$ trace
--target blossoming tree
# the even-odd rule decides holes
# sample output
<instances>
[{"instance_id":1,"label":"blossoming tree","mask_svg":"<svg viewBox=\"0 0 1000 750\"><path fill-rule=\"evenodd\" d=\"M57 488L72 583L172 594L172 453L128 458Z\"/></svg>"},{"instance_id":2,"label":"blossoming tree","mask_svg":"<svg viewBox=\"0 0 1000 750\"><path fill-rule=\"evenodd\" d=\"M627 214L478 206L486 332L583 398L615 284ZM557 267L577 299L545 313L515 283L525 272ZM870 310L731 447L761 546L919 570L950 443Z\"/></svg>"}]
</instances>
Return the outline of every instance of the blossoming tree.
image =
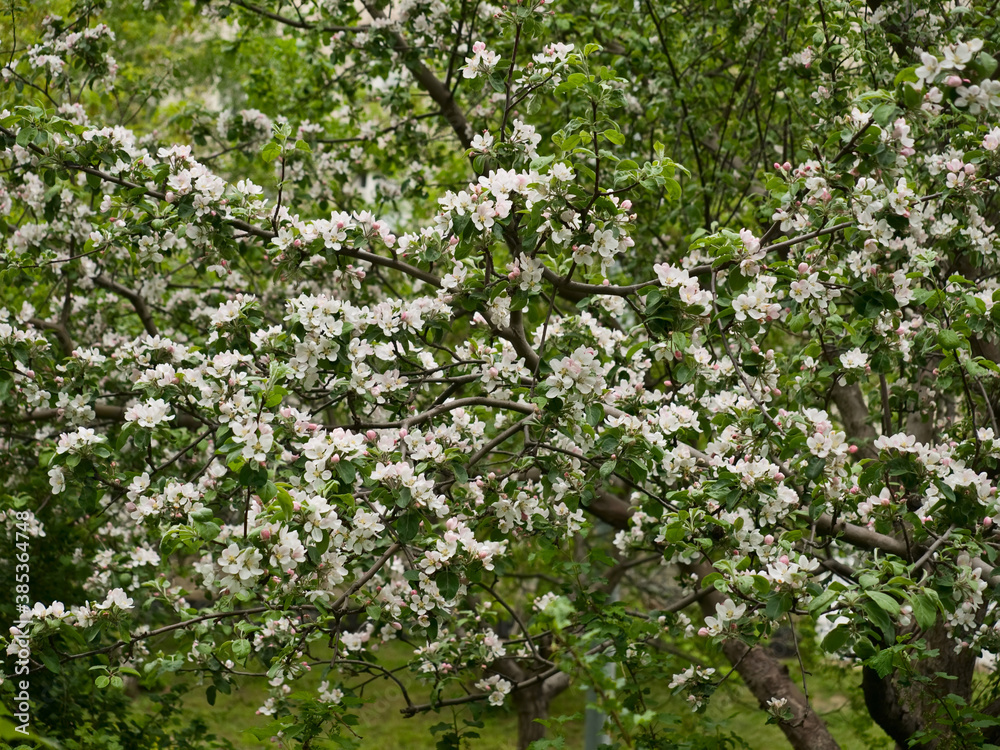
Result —
<instances>
[{"instance_id":1,"label":"blossoming tree","mask_svg":"<svg viewBox=\"0 0 1000 750\"><path fill-rule=\"evenodd\" d=\"M988 666L1000 642L997 601L1000 350L996 313L1000 96L993 11L961 2L661 3L438 2L70 0L5 8L0 126L0 519L7 654L0 691L9 706L28 682L33 732L72 747L202 747L216 742L173 721L193 678L207 701L253 680L268 688L259 732L291 748L353 744L369 681L389 681L405 715L447 711L439 747L462 747L491 705L517 708L522 746L541 739L551 699L568 685L589 686L618 747L719 747L720 738L693 731L720 683L737 674L794 748L837 748L838 740L810 701L808 663L837 662L861 688L872 722L901 747L974 747L998 740L999 683ZM150 690L159 719L145 721L121 689L128 679ZM794 643L790 668L767 645L782 628Z\"/></svg>"}]
</instances>

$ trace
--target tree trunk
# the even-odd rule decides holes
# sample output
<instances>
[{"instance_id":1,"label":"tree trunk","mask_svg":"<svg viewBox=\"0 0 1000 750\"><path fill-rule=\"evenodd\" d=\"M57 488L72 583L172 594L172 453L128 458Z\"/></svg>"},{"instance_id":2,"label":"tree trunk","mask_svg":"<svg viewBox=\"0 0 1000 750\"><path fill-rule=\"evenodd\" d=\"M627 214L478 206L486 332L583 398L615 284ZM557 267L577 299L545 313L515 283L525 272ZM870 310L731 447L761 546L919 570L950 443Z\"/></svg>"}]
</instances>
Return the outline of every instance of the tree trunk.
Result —
<instances>
[{"instance_id":1,"label":"tree trunk","mask_svg":"<svg viewBox=\"0 0 1000 750\"><path fill-rule=\"evenodd\" d=\"M526 750L532 742L545 737L546 727L536 720L548 718L550 705L553 698L569 686L569 675L565 673L557 673L543 682L518 691L514 695L514 703L518 716L518 750Z\"/></svg>"},{"instance_id":2,"label":"tree trunk","mask_svg":"<svg viewBox=\"0 0 1000 750\"><path fill-rule=\"evenodd\" d=\"M943 728L944 724L934 718L943 710L940 700L951 692L969 702L972 694L972 681L976 658L970 649L955 654L953 639L949 637L943 624L940 622L924 635L930 649L936 649L939 655L916 662L918 673L930 681L908 680L899 671L880 679L875 671L865 666L863 672L862 687L869 713L879 726L896 742L899 749L930 750L947 745L946 739L949 734L946 729L943 738L911 746L909 740L917 730L938 726ZM957 679L937 678L938 673L949 675Z\"/></svg>"},{"instance_id":3,"label":"tree trunk","mask_svg":"<svg viewBox=\"0 0 1000 750\"><path fill-rule=\"evenodd\" d=\"M796 683L790 676L786 667L760 647L750 648L738 640L726 640L722 647L723 652L756 698L762 710L767 710L767 702L773 698L786 699L785 708L791 711L793 720L780 722L779 726L794 750L839 750L839 745L830 733L824 721L817 715ZM713 590L700 600L699 604L704 615L715 616L716 606L725 599L720 592ZM713 570L710 565L702 564L685 568L697 574L700 580Z\"/></svg>"},{"instance_id":4,"label":"tree trunk","mask_svg":"<svg viewBox=\"0 0 1000 750\"><path fill-rule=\"evenodd\" d=\"M771 698L785 698L794 718L791 722L783 722L780 727L794 750L840 750L838 744L823 721L810 707L803 694L780 662L761 649L749 649L741 643L732 641L723 646L724 653L764 709ZM601 492L600 503L591 503L587 510L615 528L623 529L627 527L631 512L628 503L607 492ZM715 615L715 605L723 600L721 593L713 590L699 601L703 613ZM711 571L711 567L703 565L695 568L700 580Z\"/></svg>"},{"instance_id":5,"label":"tree trunk","mask_svg":"<svg viewBox=\"0 0 1000 750\"><path fill-rule=\"evenodd\" d=\"M535 720L548 718L551 701L569 686L570 678L567 673L558 672L545 680L514 691L512 695L518 718L518 750L526 750L532 742L545 737L546 727ZM516 683L524 681L533 676L511 659L504 659L493 666L507 678Z\"/></svg>"}]
</instances>

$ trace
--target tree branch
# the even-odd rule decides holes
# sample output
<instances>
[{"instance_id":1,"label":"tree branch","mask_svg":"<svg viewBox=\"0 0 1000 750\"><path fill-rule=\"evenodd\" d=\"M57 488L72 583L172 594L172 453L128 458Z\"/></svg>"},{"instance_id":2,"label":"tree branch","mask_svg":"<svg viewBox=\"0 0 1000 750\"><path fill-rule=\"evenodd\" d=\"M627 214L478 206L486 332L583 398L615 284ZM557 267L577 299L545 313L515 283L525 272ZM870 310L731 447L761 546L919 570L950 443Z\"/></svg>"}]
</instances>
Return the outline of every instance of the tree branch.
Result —
<instances>
[{"instance_id":1,"label":"tree branch","mask_svg":"<svg viewBox=\"0 0 1000 750\"><path fill-rule=\"evenodd\" d=\"M145 329L150 336L159 336L159 331L144 300L138 293L123 286L103 276L97 276L92 279L95 285L126 299L130 302L141 321Z\"/></svg>"}]
</instances>

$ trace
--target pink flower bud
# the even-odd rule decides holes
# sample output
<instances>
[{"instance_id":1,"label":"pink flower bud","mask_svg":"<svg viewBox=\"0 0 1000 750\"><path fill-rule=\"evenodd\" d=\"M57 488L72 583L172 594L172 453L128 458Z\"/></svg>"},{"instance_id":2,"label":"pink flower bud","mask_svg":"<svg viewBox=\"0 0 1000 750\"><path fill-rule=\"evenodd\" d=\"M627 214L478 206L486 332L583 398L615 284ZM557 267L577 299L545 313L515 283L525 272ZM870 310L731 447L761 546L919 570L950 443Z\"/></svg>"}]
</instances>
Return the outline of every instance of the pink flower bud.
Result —
<instances>
[{"instance_id":1,"label":"pink flower bud","mask_svg":"<svg viewBox=\"0 0 1000 750\"><path fill-rule=\"evenodd\" d=\"M771 545L773 544L775 539L773 535L769 534L765 536L763 541L767 545Z\"/></svg>"},{"instance_id":2,"label":"pink flower bud","mask_svg":"<svg viewBox=\"0 0 1000 750\"><path fill-rule=\"evenodd\" d=\"M267 541L271 538L272 532L266 528L262 530L260 535L262 540Z\"/></svg>"},{"instance_id":3,"label":"pink flower bud","mask_svg":"<svg viewBox=\"0 0 1000 750\"><path fill-rule=\"evenodd\" d=\"M962 80L959 76L955 75L951 75L946 78L944 82L947 86L954 88L962 85Z\"/></svg>"},{"instance_id":4,"label":"pink flower bud","mask_svg":"<svg viewBox=\"0 0 1000 750\"><path fill-rule=\"evenodd\" d=\"M994 520L990 517L985 517L983 520L983 525L987 527L991 526Z\"/></svg>"},{"instance_id":5,"label":"pink flower bud","mask_svg":"<svg viewBox=\"0 0 1000 750\"><path fill-rule=\"evenodd\" d=\"M172 204L176 199L176 194L172 191L168 191L164 197L165 201Z\"/></svg>"},{"instance_id":6,"label":"pink flower bud","mask_svg":"<svg viewBox=\"0 0 1000 750\"><path fill-rule=\"evenodd\" d=\"M801 262L798 266L798 272L801 274L805 274L809 271L809 266L805 262Z\"/></svg>"},{"instance_id":7,"label":"pink flower bud","mask_svg":"<svg viewBox=\"0 0 1000 750\"><path fill-rule=\"evenodd\" d=\"M698 632L698 635L702 637L706 637L709 635L709 631L705 627L701 627Z\"/></svg>"},{"instance_id":8,"label":"pink flower bud","mask_svg":"<svg viewBox=\"0 0 1000 750\"><path fill-rule=\"evenodd\" d=\"M373 430L369 430L366 432L366 436L369 441L375 441L377 438L377 433Z\"/></svg>"}]
</instances>

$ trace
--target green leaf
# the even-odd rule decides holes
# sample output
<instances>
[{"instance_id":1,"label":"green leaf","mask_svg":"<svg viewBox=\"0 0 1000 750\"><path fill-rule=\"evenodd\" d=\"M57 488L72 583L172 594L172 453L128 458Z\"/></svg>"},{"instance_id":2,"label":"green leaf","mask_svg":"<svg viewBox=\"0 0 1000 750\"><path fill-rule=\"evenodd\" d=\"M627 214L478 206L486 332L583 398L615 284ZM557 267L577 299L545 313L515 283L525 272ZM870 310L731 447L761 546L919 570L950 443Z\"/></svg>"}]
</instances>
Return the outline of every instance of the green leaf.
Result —
<instances>
[{"instance_id":1,"label":"green leaf","mask_svg":"<svg viewBox=\"0 0 1000 750\"><path fill-rule=\"evenodd\" d=\"M788 321L789 330L794 333L799 333L803 331L808 324L810 319L807 313L798 313L790 318Z\"/></svg>"},{"instance_id":2,"label":"green leaf","mask_svg":"<svg viewBox=\"0 0 1000 750\"><path fill-rule=\"evenodd\" d=\"M822 647L827 653L835 653L842 649L847 642L850 636L850 632L845 626L841 625L836 627L827 634L823 640Z\"/></svg>"},{"instance_id":3,"label":"green leaf","mask_svg":"<svg viewBox=\"0 0 1000 750\"><path fill-rule=\"evenodd\" d=\"M52 672L57 674L61 672L61 665L58 656L51 651L43 651L40 655L40 659L48 671Z\"/></svg>"},{"instance_id":4,"label":"green leaf","mask_svg":"<svg viewBox=\"0 0 1000 750\"><path fill-rule=\"evenodd\" d=\"M27 126L20 129L16 137L16 144L22 147L27 147L34 139L37 134L37 130L31 126Z\"/></svg>"},{"instance_id":5,"label":"green leaf","mask_svg":"<svg viewBox=\"0 0 1000 750\"><path fill-rule=\"evenodd\" d=\"M677 543L684 539L686 532L684 525L680 521L669 524L664 531L664 538L667 543Z\"/></svg>"},{"instance_id":6,"label":"green leaf","mask_svg":"<svg viewBox=\"0 0 1000 750\"><path fill-rule=\"evenodd\" d=\"M625 139L624 135L618 131L613 129L608 129L601 134L609 141L617 145L624 145Z\"/></svg>"},{"instance_id":7,"label":"green leaf","mask_svg":"<svg viewBox=\"0 0 1000 750\"><path fill-rule=\"evenodd\" d=\"M964 340L962 336L950 329L943 329L938 332L937 338L937 342L940 347L945 350L954 350L963 346Z\"/></svg>"},{"instance_id":8,"label":"green leaf","mask_svg":"<svg viewBox=\"0 0 1000 750\"><path fill-rule=\"evenodd\" d=\"M209 541L213 540L218 537L218 536L221 531L221 527L217 524L213 522L195 522L193 525L199 537L204 540Z\"/></svg>"},{"instance_id":9,"label":"green leaf","mask_svg":"<svg viewBox=\"0 0 1000 750\"><path fill-rule=\"evenodd\" d=\"M282 147L278 144L273 142L269 142L262 148L262 157L265 162L270 162L275 160L281 155Z\"/></svg>"},{"instance_id":10,"label":"green leaf","mask_svg":"<svg viewBox=\"0 0 1000 750\"><path fill-rule=\"evenodd\" d=\"M189 514L193 521L209 521L213 519L214 513L212 509L208 507L203 507Z\"/></svg>"},{"instance_id":11,"label":"green leaf","mask_svg":"<svg viewBox=\"0 0 1000 750\"><path fill-rule=\"evenodd\" d=\"M405 514L398 519L395 526L399 541L405 543L413 540L418 533L421 520L420 515L414 512Z\"/></svg>"},{"instance_id":12,"label":"green leaf","mask_svg":"<svg viewBox=\"0 0 1000 750\"><path fill-rule=\"evenodd\" d=\"M785 613L789 611L792 607L793 602L790 593L776 593L768 597L765 608L765 615L772 620L777 620Z\"/></svg>"},{"instance_id":13,"label":"green leaf","mask_svg":"<svg viewBox=\"0 0 1000 750\"><path fill-rule=\"evenodd\" d=\"M934 626L937 619L938 609L934 600L929 596L925 594L911 596L910 600L913 610L913 614L919 626L924 630L928 630Z\"/></svg>"},{"instance_id":14,"label":"green leaf","mask_svg":"<svg viewBox=\"0 0 1000 750\"><path fill-rule=\"evenodd\" d=\"M871 362L871 368L874 372L881 373L891 372L894 367L893 357L886 351L879 349L873 356Z\"/></svg>"},{"instance_id":15,"label":"green leaf","mask_svg":"<svg viewBox=\"0 0 1000 750\"><path fill-rule=\"evenodd\" d=\"M890 596L884 593L876 591L868 591L866 595L880 606L885 612L895 615L899 614L900 610L900 606L898 602Z\"/></svg>"},{"instance_id":16,"label":"green leaf","mask_svg":"<svg viewBox=\"0 0 1000 750\"><path fill-rule=\"evenodd\" d=\"M278 489L273 481L268 480L258 491L258 494L262 502L268 503L278 495Z\"/></svg>"},{"instance_id":17,"label":"green leaf","mask_svg":"<svg viewBox=\"0 0 1000 750\"><path fill-rule=\"evenodd\" d=\"M875 656L867 660L866 664L877 672L880 678L884 678L890 674L893 670L893 663L894 651L887 649L880 652Z\"/></svg>"},{"instance_id":18,"label":"green leaf","mask_svg":"<svg viewBox=\"0 0 1000 750\"><path fill-rule=\"evenodd\" d=\"M813 599L808 606L808 610L814 617L818 617L819 614L825 611L829 604L838 598L840 592L836 590L828 588L821 594Z\"/></svg>"},{"instance_id":19,"label":"green leaf","mask_svg":"<svg viewBox=\"0 0 1000 750\"><path fill-rule=\"evenodd\" d=\"M461 581L458 575L451 571L446 570L438 573L435 579L441 594L445 599L451 599L455 597L459 589Z\"/></svg>"},{"instance_id":20,"label":"green leaf","mask_svg":"<svg viewBox=\"0 0 1000 750\"><path fill-rule=\"evenodd\" d=\"M349 485L354 483L356 476L356 470L354 465L348 461L340 461L337 465L337 474L344 483Z\"/></svg>"},{"instance_id":21,"label":"green leaf","mask_svg":"<svg viewBox=\"0 0 1000 750\"><path fill-rule=\"evenodd\" d=\"M805 471L805 475L809 480L814 481L822 474L826 466L826 458L813 458L810 462Z\"/></svg>"},{"instance_id":22,"label":"green leaf","mask_svg":"<svg viewBox=\"0 0 1000 750\"><path fill-rule=\"evenodd\" d=\"M876 107L872 112L872 116L876 123L883 127L887 126L887 125L893 116L896 110L895 104L889 103L885 103Z\"/></svg>"},{"instance_id":23,"label":"green leaf","mask_svg":"<svg viewBox=\"0 0 1000 750\"><path fill-rule=\"evenodd\" d=\"M251 652L252 647L250 641L244 639L240 639L232 642L232 651L234 656L238 659L242 660L246 658Z\"/></svg>"},{"instance_id":24,"label":"green leaf","mask_svg":"<svg viewBox=\"0 0 1000 750\"><path fill-rule=\"evenodd\" d=\"M892 622L887 612L886 612L874 600L865 602L862 606L863 609L868 616L869 621L880 629L885 638L886 642L894 642L895 633Z\"/></svg>"},{"instance_id":25,"label":"green leaf","mask_svg":"<svg viewBox=\"0 0 1000 750\"><path fill-rule=\"evenodd\" d=\"M412 500L411 489L404 487L399 490L395 496L395 503L397 507L402 508L408 507Z\"/></svg>"},{"instance_id":26,"label":"green leaf","mask_svg":"<svg viewBox=\"0 0 1000 750\"><path fill-rule=\"evenodd\" d=\"M287 520L292 518L294 513L294 505L293 500L289 493L283 488L275 487L276 491L276 497L285 519Z\"/></svg>"}]
</instances>

